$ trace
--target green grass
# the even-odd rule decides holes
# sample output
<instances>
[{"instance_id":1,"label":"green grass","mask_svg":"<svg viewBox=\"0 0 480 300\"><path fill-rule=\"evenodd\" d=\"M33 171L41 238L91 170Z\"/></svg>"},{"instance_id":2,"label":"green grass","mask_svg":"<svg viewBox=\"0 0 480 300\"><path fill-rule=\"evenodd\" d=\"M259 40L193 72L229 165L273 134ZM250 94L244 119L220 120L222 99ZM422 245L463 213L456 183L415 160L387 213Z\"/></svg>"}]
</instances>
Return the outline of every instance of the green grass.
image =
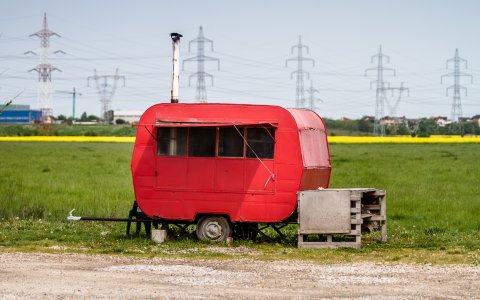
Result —
<instances>
[{"instance_id":1,"label":"green grass","mask_svg":"<svg viewBox=\"0 0 480 300\"><path fill-rule=\"evenodd\" d=\"M130 161L133 144L117 143L13 143L5 142L0 144L1 171L0 176L0 217L7 218L18 217L23 219L30 218L57 221L63 220L69 210L75 208L83 215L110 216L126 216L134 198L131 180Z\"/></svg>"},{"instance_id":2,"label":"green grass","mask_svg":"<svg viewBox=\"0 0 480 300\"><path fill-rule=\"evenodd\" d=\"M465 263L480 264L480 171L480 144L446 144L396 145L384 144L360 145L334 144L330 146L333 165L331 187L374 187L387 190L388 243L367 242L361 250L300 250L295 248L296 226L290 226L285 230L290 240L286 243L268 243L264 240L254 243L246 241L235 241L235 246L245 246L256 253L254 257L264 259L305 259L343 262L364 260L402 262ZM210 244L196 242L192 235L174 235L176 240L157 246L146 237L130 239L124 235L125 225L116 223L67 223L64 218L70 209L75 208L78 215L108 216L125 217L134 198L129 167L133 144L101 143L23 143L5 142L0 144L0 251L75 251L91 253L116 253L142 255L173 255L218 258L230 256L222 252L212 252Z\"/></svg>"}]
</instances>

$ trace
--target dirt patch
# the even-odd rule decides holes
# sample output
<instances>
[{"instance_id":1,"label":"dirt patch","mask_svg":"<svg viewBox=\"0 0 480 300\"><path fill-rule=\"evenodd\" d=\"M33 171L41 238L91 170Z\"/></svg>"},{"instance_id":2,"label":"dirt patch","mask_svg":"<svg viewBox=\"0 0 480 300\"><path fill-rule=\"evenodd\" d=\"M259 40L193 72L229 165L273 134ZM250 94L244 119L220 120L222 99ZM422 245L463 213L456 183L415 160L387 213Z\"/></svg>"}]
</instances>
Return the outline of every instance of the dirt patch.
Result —
<instances>
[{"instance_id":1,"label":"dirt patch","mask_svg":"<svg viewBox=\"0 0 480 300\"><path fill-rule=\"evenodd\" d=\"M454 299L477 298L480 293L480 266L443 266L363 263L359 264L335 264L329 265L300 261L263 261L251 259L235 259L207 260L168 258L141 258L105 255L8 253L0 253L0 298L12 299L23 298L143 298L267 298L276 299L299 298L383 298L396 299L447 298Z\"/></svg>"}]
</instances>

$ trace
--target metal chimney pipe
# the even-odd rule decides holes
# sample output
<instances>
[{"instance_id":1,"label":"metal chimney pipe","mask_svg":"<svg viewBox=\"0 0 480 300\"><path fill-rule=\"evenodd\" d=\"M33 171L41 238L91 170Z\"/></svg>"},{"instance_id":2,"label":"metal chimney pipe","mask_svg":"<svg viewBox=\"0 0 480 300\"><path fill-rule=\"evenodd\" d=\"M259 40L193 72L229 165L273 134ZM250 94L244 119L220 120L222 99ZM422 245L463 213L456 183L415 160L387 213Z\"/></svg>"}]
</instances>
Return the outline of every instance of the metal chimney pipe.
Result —
<instances>
[{"instance_id":1,"label":"metal chimney pipe","mask_svg":"<svg viewBox=\"0 0 480 300\"><path fill-rule=\"evenodd\" d=\"M173 70L172 77L171 98L171 103L178 103L179 78L179 49L180 39L182 35L178 33L171 33L170 36L172 38L173 50Z\"/></svg>"}]
</instances>

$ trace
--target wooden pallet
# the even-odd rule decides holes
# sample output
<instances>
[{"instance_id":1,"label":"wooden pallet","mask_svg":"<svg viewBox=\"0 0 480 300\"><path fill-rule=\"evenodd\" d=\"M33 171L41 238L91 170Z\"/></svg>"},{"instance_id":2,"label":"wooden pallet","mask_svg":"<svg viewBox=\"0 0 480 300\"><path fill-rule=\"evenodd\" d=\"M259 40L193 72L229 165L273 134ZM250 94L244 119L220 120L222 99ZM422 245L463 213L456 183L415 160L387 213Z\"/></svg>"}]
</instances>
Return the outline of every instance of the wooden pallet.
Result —
<instances>
[{"instance_id":1,"label":"wooden pallet","mask_svg":"<svg viewBox=\"0 0 480 300\"><path fill-rule=\"evenodd\" d=\"M299 217L298 244L298 248L336 248L343 247L360 248L362 243L362 230L371 232L381 230L381 235L382 241L386 241L386 198L385 191L373 189L326 189L328 190L308 191L299 193L299 198L298 213ZM312 235L319 238L307 240Z\"/></svg>"}]
</instances>

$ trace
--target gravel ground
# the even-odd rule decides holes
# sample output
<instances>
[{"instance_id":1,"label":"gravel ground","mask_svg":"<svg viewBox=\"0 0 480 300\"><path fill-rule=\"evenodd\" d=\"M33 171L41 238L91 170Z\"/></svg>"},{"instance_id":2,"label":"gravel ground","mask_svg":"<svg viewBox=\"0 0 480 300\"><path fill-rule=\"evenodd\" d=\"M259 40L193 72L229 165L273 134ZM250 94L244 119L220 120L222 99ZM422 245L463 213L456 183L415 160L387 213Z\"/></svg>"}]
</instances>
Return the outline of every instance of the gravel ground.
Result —
<instances>
[{"instance_id":1,"label":"gravel ground","mask_svg":"<svg viewBox=\"0 0 480 300\"><path fill-rule=\"evenodd\" d=\"M153 258L149 259L121 256L72 254L0 253L0 299L13 299L26 298L30 299L47 298L51 299L92 298L124 299L129 298L157 298L180 299L211 298L288 299L293 298L380 299L417 299L421 298L436 299L480 299L480 266L443 266L363 263L359 264L335 264L327 265L301 261L262 261L250 259L207 260L170 258Z\"/></svg>"}]
</instances>

